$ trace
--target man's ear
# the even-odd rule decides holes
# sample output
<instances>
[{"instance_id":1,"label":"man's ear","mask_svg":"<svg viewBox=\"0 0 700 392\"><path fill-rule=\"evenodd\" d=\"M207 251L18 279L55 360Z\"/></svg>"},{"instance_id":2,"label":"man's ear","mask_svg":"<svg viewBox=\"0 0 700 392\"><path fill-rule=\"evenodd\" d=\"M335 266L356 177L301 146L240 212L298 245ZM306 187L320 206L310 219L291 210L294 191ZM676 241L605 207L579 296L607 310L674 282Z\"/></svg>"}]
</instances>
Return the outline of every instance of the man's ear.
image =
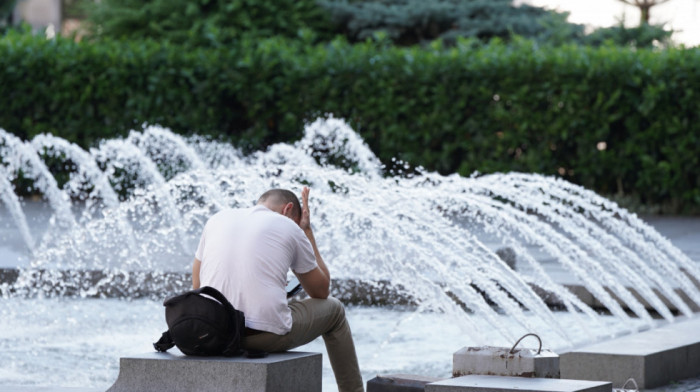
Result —
<instances>
[{"instance_id":1,"label":"man's ear","mask_svg":"<svg viewBox=\"0 0 700 392\"><path fill-rule=\"evenodd\" d=\"M282 214L286 216L291 217L291 213L293 209L293 203L290 202L285 205L284 205L282 210Z\"/></svg>"}]
</instances>

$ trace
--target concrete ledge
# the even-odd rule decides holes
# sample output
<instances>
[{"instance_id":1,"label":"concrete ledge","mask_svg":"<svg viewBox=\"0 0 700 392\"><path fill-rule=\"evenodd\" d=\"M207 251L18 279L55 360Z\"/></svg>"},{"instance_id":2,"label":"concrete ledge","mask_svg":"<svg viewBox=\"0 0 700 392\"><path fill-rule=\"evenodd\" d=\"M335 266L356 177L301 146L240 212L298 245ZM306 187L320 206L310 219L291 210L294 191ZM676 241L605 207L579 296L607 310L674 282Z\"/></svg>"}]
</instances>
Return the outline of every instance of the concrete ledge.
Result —
<instances>
[{"instance_id":1,"label":"concrete ledge","mask_svg":"<svg viewBox=\"0 0 700 392\"><path fill-rule=\"evenodd\" d=\"M177 349L173 348L172 353L149 353L120 359L120 370L118 378L108 392L183 392L198 391L221 392L320 392L322 383L322 356L318 353L295 352L273 353L264 358L247 358L243 356L230 358L220 357L195 357L182 355Z\"/></svg>"},{"instance_id":2,"label":"concrete ledge","mask_svg":"<svg viewBox=\"0 0 700 392\"><path fill-rule=\"evenodd\" d=\"M673 381L700 376L700 317L671 324L647 331L617 338L609 341L586 346L564 354L560 356L561 377L588 380L611 380L615 388L620 388L629 377L634 378L640 389L653 388L669 384Z\"/></svg>"},{"instance_id":3,"label":"concrete ledge","mask_svg":"<svg viewBox=\"0 0 700 392\"><path fill-rule=\"evenodd\" d=\"M564 286L575 295L583 302L593 308L606 308L604 304L597 299L585 286L576 284L565 284ZM694 312L700 312L700 306L693 301L685 292L677 288L673 290L687 306ZM670 301L657 289L653 287L653 291L667 308L673 312L679 312L677 306ZM647 310L654 310L647 300L642 297L634 287L627 287L627 289ZM627 304L616 295L609 287L605 287L606 292L625 309L628 309ZM553 295L549 299L548 306L561 305L561 301Z\"/></svg>"},{"instance_id":4,"label":"concrete ledge","mask_svg":"<svg viewBox=\"0 0 700 392\"><path fill-rule=\"evenodd\" d=\"M404 374L391 374L389 375L383 375L375 377L367 382L367 392L423 392L427 384L443 380L439 378L425 376Z\"/></svg>"},{"instance_id":5,"label":"concrete ledge","mask_svg":"<svg viewBox=\"0 0 700 392\"><path fill-rule=\"evenodd\" d=\"M493 392L510 392L514 391L525 392L610 392L612 391L612 386L610 382L589 381L543 378L533 378L511 377L480 375L470 375L437 382L426 385L425 392L458 392L477 391L482 392L486 391Z\"/></svg>"}]
</instances>

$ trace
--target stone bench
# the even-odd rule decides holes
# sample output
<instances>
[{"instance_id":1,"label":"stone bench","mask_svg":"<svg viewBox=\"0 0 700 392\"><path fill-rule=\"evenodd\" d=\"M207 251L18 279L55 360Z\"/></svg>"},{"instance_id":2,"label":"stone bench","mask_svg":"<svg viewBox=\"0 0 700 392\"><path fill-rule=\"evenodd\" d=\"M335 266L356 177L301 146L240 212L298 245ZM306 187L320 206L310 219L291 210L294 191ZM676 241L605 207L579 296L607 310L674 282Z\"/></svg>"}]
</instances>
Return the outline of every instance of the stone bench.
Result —
<instances>
[{"instance_id":1,"label":"stone bench","mask_svg":"<svg viewBox=\"0 0 700 392\"><path fill-rule=\"evenodd\" d=\"M271 353L265 358L248 358L244 356L232 357L200 357L186 356L174 347L167 353L155 352L120 358L120 371L117 379L107 392L189 392L193 391L228 392L320 392L322 383L322 357L320 353L295 352Z\"/></svg>"},{"instance_id":2,"label":"stone bench","mask_svg":"<svg viewBox=\"0 0 700 392\"><path fill-rule=\"evenodd\" d=\"M501 376L477 375L469 375L427 384L425 387L425 392L506 392L514 391L521 392L612 392L612 386L610 382L590 381L544 378L505 377Z\"/></svg>"},{"instance_id":3,"label":"stone bench","mask_svg":"<svg viewBox=\"0 0 700 392\"><path fill-rule=\"evenodd\" d=\"M659 387L683 379L700 376L700 317L678 322L650 330L579 348L560 356L560 365L561 377L588 380L611 380L614 388L619 388L630 378L634 378L639 388L644 389Z\"/></svg>"}]
</instances>

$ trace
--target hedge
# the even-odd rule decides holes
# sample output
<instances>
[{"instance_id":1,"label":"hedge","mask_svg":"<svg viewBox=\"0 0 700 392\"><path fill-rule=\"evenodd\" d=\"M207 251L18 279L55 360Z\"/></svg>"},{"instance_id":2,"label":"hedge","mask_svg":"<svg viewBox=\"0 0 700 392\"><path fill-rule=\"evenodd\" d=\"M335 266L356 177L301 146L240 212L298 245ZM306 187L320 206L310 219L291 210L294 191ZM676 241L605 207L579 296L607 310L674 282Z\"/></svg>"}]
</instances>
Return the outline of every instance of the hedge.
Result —
<instances>
[{"instance_id":1,"label":"hedge","mask_svg":"<svg viewBox=\"0 0 700 392\"><path fill-rule=\"evenodd\" d=\"M462 40L455 48L395 48L376 41L352 45L340 40L321 46L298 40L273 39L244 41L224 50L188 50L152 42L106 42L94 44L10 34L0 40L0 127L27 139L46 131L86 146L156 122L177 132L223 135L250 149L300 137L304 123L327 113L347 119L385 163L393 157L443 173L519 171L559 175L604 194L621 193L636 195L645 203L670 203L682 210L700 207L700 49L635 50L616 47L540 47L531 41L497 42L484 45Z\"/></svg>"},{"instance_id":2,"label":"hedge","mask_svg":"<svg viewBox=\"0 0 700 392\"><path fill-rule=\"evenodd\" d=\"M333 38L333 26L325 10L317 5L315 0L130 0L87 0L85 6L87 18L88 39L119 38L138 40L146 38L197 47L217 47L227 46L243 37L259 38L277 36L296 38L302 29L312 31L320 41Z\"/></svg>"}]
</instances>

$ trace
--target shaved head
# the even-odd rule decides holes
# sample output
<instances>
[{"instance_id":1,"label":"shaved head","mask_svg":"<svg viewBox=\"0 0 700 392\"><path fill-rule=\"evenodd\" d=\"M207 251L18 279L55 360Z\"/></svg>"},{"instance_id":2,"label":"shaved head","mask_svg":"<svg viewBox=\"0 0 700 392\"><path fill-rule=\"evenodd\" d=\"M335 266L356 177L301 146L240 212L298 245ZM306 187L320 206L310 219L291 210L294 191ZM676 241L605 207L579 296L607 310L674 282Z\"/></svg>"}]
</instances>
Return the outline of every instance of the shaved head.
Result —
<instances>
[{"instance_id":1,"label":"shaved head","mask_svg":"<svg viewBox=\"0 0 700 392\"><path fill-rule=\"evenodd\" d=\"M283 206L289 203L292 203L292 218L298 222L301 218L301 206L298 197L291 191L284 189L271 189L262 194L256 204L262 204L272 209L276 209L275 207Z\"/></svg>"}]
</instances>

